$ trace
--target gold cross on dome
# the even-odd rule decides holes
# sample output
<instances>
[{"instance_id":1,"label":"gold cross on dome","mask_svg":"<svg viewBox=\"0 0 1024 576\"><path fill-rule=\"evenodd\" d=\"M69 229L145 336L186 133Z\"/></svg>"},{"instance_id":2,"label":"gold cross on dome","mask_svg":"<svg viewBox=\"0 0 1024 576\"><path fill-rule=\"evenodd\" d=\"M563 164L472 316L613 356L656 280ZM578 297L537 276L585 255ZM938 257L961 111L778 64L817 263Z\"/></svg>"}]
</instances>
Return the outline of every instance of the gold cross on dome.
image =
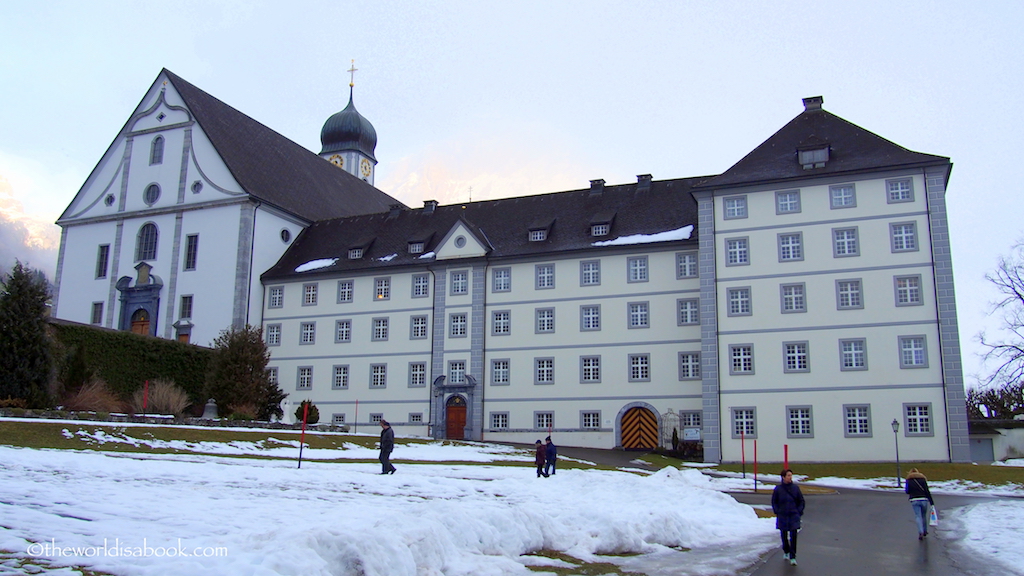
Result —
<instances>
[{"instance_id":1,"label":"gold cross on dome","mask_svg":"<svg viewBox=\"0 0 1024 576\"><path fill-rule=\"evenodd\" d=\"M350 69L348 71L350 74L350 87L354 87L354 74L357 70L354 66L354 59L351 60L352 65Z\"/></svg>"}]
</instances>

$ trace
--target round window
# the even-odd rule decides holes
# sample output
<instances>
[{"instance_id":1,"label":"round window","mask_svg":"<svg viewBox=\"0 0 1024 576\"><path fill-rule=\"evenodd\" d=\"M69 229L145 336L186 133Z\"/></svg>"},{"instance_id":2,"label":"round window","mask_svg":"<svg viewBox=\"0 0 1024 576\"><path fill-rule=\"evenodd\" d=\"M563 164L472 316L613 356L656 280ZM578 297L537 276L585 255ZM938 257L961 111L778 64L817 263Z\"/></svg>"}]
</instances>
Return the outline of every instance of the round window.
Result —
<instances>
[{"instance_id":1,"label":"round window","mask_svg":"<svg viewBox=\"0 0 1024 576\"><path fill-rule=\"evenodd\" d=\"M289 242L291 238L291 234L289 230L287 229L282 229L280 233L280 235L282 242L287 243Z\"/></svg>"},{"instance_id":2,"label":"round window","mask_svg":"<svg viewBox=\"0 0 1024 576\"><path fill-rule=\"evenodd\" d=\"M203 183L201 181L197 180L195 181L194 181L191 187L192 192L197 194L200 193L203 187Z\"/></svg>"},{"instance_id":3,"label":"round window","mask_svg":"<svg viewBox=\"0 0 1024 576\"><path fill-rule=\"evenodd\" d=\"M146 189L144 193L144 200L146 204L151 205L155 204L158 200L160 196L160 187L155 183L149 185Z\"/></svg>"},{"instance_id":4,"label":"round window","mask_svg":"<svg viewBox=\"0 0 1024 576\"><path fill-rule=\"evenodd\" d=\"M113 205L115 201L115 197L111 194L109 194L105 197L104 201L105 205L109 207Z\"/></svg>"},{"instance_id":5,"label":"round window","mask_svg":"<svg viewBox=\"0 0 1024 576\"><path fill-rule=\"evenodd\" d=\"M466 238L463 236L458 236L455 240L455 245L457 248L461 248L465 246L466 244Z\"/></svg>"}]
</instances>

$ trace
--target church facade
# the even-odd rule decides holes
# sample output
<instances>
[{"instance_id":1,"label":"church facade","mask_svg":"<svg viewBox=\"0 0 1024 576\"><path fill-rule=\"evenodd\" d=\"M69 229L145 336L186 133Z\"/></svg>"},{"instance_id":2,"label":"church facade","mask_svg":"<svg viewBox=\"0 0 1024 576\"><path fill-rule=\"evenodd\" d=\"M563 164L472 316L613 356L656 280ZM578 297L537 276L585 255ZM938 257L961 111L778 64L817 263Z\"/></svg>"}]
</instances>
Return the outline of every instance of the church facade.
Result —
<instances>
[{"instance_id":1,"label":"church facade","mask_svg":"<svg viewBox=\"0 0 1024 576\"><path fill-rule=\"evenodd\" d=\"M902 458L913 460L968 461L969 450L944 197L951 167L949 158L909 151L823 109L821 98L804 99L804 111L720 176L658 180L641 174L634 183L611 185L596 179L580 190L445 206L432 201L410 209L373 187L375 131L351 104L325 122L319 157L291 143L293 154L261 165L258 179L232 154L260 140L216 119L241 114L164 70L59 222L65 228L58 270L58 316L123 329L137 327L135 314L150 314L149 334L180 338L184 327L196 343L231 325L260 324L271 352L270 371L293 405L311 398L325 420L369 431L385 418L400 434L529 443L550 434L562 445L647 448L666 443L671 434L702 444L705 461L738 461L756 439L761 460L842 461L888 460L897 434ZM176 160L169 170L151 162L160 135ZM151 259L148 224L171 236ZM315 170L317 187L293 185L296 172ZM310 205L309 189L323 191L335 204ZM275 147L287 140L248 118ZM151 182L177 193L147 197ZM211 268L194 255L197 235ZM186 294L194 299L188 319L180 311Z\"/></svg>"}]
</instances>

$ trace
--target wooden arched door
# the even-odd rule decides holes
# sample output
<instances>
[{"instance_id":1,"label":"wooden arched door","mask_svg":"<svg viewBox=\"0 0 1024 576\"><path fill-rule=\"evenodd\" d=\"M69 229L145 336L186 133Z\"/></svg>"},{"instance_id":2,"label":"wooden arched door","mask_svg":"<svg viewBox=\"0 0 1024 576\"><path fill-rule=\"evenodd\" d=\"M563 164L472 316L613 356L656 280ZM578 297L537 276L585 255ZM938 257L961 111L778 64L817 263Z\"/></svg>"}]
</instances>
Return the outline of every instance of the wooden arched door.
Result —
<instances>
[{"instance_id":1,"label":"wooden arched door","mask_svg":"<svg viewBox=\"0 0 1024 576\"><path fill-rule=\"evenodd\" d=\"M460 395L453 395L446 401L446 439L464 439L467 416L467 408L465 398Z\"/></svg>"},{"instance_id":2,"label":"wooden arched door","mask_svg":"<svg viewBox=\"0 0 1024 576\"><path fill-rule=\"evenodd\" d=\"M150 320L148 312L144 309L140 309L133 313L131 320L131 332L135 334L148 335L150 334Z\"/></svg>"},{"instance_id":3,"label":"wooden arched door","mask_svg":"<svg viewBox=\"0 0 1024 576\"><path fill-rule=\"evenodd\" d=\"M623 449L652 449L658 446L659 436L659 429L656 415L646 408L640 407L632 407L621 418L621 441Z\"/></svg>"}]
</instances>

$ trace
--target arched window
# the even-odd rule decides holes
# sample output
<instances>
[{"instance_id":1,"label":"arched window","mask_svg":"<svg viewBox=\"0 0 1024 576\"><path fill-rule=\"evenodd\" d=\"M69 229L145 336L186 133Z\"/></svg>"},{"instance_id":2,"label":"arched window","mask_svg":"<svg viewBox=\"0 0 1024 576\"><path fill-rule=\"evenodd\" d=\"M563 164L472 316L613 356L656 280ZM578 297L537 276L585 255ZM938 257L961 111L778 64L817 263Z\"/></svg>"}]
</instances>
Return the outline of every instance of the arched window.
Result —
<instances>
[{"instance_id":1,"label":"arched window","mask_svg":"<svg viewBox=\"0 0 1024 576\"><path fill-rule=\"evenodd\" d=\"M147 223L140 228L137 238L136 254L135 261L156 260L158 238L158 230L155 224L151 223Z\"/></svg>"},{"instance_id":2,"label":"arched window","mask_svg":"<svg viewBox=\"0 0 1024 576\"><path fill-rule=\"evenodd\" d=\"M162 136L157 136L152 142L151 149L150 165L160 164L162 163L164 148L164 139Z\"/></svg>"}]
</instances>

